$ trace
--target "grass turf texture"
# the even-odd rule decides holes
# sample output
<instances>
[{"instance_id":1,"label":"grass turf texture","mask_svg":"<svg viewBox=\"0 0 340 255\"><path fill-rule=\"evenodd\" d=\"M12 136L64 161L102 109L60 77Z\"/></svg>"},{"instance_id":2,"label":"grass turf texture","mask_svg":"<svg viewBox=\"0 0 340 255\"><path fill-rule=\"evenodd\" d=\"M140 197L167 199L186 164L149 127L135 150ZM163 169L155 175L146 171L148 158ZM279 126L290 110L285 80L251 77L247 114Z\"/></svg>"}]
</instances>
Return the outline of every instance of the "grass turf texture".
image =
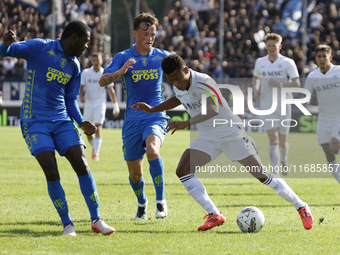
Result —
<instances>
[{"instance_id":1,"label":"grass turf texture","mask_svg":"<svg viewBox=\"0 0 340 255\"><path fill-rule=\"evenodd\" d=\"M172 136L168 134L161 152L166 169L166 195L169 208L169 216L165 219L155 220L155 194L146 159L144 166L144 176L146 180L146 191L149 201L148 214L149 220L145 222L137 222L133 220L137 206L136 200L128 181L128 171L121 152L121 130L104 130L100 161L93 161L90 156L91 148L86 150L89 163L96 181L101 203L100 210L106 222L115 227L117 232L110 236L91 233L89 213L79 188L78 180L66 158L57 157L62 183L65 190L71 217L74 221L77 237L63 237L60 220L48 196L44 175L35 159L30 155L18 127L0 127L0 189L1 193L0 208L0 254L7 254L209 254L330 254L340 254L340 185L332 178L313 179L309 178L286 178L287 182L302 199L309 203L315 219L313 230L305 231L295 208L267 187L252 178L207 178L201 179L214 202L226 217L227 221L224 225L205 232L198 232L197 228L204 223L203 217L206 213L188 194L176 176L175 171L180 156L190 142L189 131L178 131ZM325 163L325 158L321 149L317 144L315 134L291 133L289 137L290 146L289 161L294 164L307 163ZM237 228L236 217L239 211L246 206L255 206L261 209L266 219L264 228L258 233L254 234L243 233ZM268 165L268 139L265 133L251 133L257 145L263 162Z\"/></svg>"}]
</instances>

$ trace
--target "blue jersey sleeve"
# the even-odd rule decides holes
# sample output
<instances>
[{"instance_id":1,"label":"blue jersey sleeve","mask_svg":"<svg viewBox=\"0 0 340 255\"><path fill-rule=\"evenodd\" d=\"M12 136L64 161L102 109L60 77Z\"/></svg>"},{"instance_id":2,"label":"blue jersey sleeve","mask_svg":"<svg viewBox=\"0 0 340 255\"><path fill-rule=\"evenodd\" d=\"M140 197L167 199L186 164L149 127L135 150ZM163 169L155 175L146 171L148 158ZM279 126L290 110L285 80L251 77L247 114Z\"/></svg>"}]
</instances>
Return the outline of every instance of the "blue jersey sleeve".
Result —
<instances>
[{"instance_id":1,"label":"blue jersey sleeve","mask_svg":"<svg viewBox=\"0 0 340 255\"><path fill-rule=\"evenodd\" d=\"M26 59L27 60L33 60L39 53L36 52L41 52L41 49L43 44L48 42L48 40L38 39L31 39L33 40L29 40L20 42L15 42L8 46L8 47L3 43L1 43L0 50L1 57L2 56L8 56Z\"/></svg>"},{"instance_id":2,"label":"blue jersey sleeve","mask_svg":"<svg viewBox=\"0 0 340 255\"><path fill-rule=\"evenodd\" d=\"M72 118L76 121L80 128L82 122L84 122L84 120L81 113L78 105L77 100L67 99L66 98L65 102L68 114L69 114L71 118Z\"/></svg>"},{"instance_id":3,"label":"blue jersey sleeve","mask_svg":"<svg viewBox=\"0 0 340 255\"><path fill-rule=\"evenodd\" d=\"M104 73L113 73L119 70L124 64L128 59L128 57L124 54L121 52L115 55L109 64L104 70Z\"/></svg>"}]
</instances>

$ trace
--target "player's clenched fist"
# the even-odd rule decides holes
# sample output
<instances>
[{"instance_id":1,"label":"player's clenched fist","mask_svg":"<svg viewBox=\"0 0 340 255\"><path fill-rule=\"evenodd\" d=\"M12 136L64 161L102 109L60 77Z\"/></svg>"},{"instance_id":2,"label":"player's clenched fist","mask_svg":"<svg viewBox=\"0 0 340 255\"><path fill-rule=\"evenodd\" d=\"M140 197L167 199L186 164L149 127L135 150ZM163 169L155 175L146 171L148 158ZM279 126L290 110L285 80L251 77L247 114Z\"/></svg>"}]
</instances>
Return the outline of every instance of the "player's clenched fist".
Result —
<instances>
[{"instance_id":1,"label":"player's clenched fist","mask_svg":"<svg viewBox=\"0 0 340 255\"><path fill-rule=\"evenodd\" d=\"M11 30L9 30L4 36L3 41L6 46L8 46L14 42L15 42L16 37L15 33Z\"/></svg>"}]
</instances>

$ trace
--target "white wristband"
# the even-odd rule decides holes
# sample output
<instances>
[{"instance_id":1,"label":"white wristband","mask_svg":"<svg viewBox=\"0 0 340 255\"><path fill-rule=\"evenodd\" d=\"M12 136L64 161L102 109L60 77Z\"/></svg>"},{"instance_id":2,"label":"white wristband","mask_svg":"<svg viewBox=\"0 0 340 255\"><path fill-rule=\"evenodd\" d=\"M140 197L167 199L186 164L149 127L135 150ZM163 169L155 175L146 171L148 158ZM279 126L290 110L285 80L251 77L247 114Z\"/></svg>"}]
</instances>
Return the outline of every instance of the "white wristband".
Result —
<instances>
[{"instance_id":1,"label":"white wristband","mask_svg":"<svg viewBox=\"0 0 340 255\"><path fill-rule=\"evenodd\" d=\"M119 110L119 106L117 102L116 101L113 105L113 112L114 116L118 111L119 113L120 108Z\"/></svg>"}]
</instances>

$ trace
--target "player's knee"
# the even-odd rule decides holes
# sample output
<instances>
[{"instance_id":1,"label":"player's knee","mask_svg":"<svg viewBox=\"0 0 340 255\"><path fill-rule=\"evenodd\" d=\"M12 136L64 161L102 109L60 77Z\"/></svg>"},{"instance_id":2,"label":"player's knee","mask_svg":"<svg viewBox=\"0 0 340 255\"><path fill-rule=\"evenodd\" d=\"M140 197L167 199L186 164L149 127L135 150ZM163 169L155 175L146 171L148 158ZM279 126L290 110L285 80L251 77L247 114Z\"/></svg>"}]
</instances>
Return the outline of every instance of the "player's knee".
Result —
<instances>
[{"instance_id":1,"label":"player's knee","mask_svg":"<svg viewBox=\"0 0 340 255\"><path fill-rule=\"evenodd\" d=\"M141 173L130 173L130 178L133 183L135 183L139 182L142 178L143 177Z\"/></svg>"},{"instance_id":2,"label":"player's knee","mask_svg":"<svg viewBox=\"0 0 340 255\"><path fill-rule=\"evenodd\" d=\"M44 174L45 173L46 180L52 182L57 181L60 177L58 172L52 171L48 171L46 172L45 170Z\"/></svg>"},{"instance_id":3,"label":"player's knee","mask_svg":"<svg viewBox=\"0 0 340 255\"><path fill-rule=\"evenodd\" d=\"M332 153L335 154L339 154L339 145L338 144L334 145L335 144L330 144L329 148Z\"/></svg>"},{"instance_id":4,"label":"player's knee","mask_svg":"<svg viewBox=\"0 0 340 255\"><path fill-rule=\"evenodd\" d=\"M190 170L187 169L183 167L179 166L178 166L176 170L176 174L178 177L179 178L180 178L186 175L190 174Z\"/></svg>"},{"instance_id":5,"label":"player's knee","mask_svg":"<svg viewBox=\"0 0 340 255\"><path fill-rule=\"evenodd\" d=\"M334 150L335 150L335 148L331 149L331 144L329 143L330 144L326 143L328 144L323 144L321 145L324 151L326 158L328 162L333 162L335 160L335 156L333 152L331 151Z\"/></svg>"},{"instance_id":6,"label":"player's knee","mask_svg":"<svg viewBox=\"0 0 340 255\"><path fill-rule=\"evenodd\" d=\"M286 141L279 141L279 145L281 148L285 148L286 146Z\"/></svg>"},{"instance_id":7,"label":"player's knee","mask_svg":"<svg viewBox=\"0 0 340 255\"><path fill-rule=\"evenodd\" d=\"M149 146L148 148L147 146L146 153L147 157L149 161L155 160L156 159L160 156L159 149L158 149L154 146Z\"/></svg>"},{"instance_id":8,"label":"player's knee","mask_svg":"<svg viewBox=\"0 0 340 255\"><path fill-rule=\"evenodd\" d=\"M77 176L80 176L87 175L90 171L89 167L85 164L78 164L74 169L75 173L76 171Z\"/></svg>"}]
</instances>

